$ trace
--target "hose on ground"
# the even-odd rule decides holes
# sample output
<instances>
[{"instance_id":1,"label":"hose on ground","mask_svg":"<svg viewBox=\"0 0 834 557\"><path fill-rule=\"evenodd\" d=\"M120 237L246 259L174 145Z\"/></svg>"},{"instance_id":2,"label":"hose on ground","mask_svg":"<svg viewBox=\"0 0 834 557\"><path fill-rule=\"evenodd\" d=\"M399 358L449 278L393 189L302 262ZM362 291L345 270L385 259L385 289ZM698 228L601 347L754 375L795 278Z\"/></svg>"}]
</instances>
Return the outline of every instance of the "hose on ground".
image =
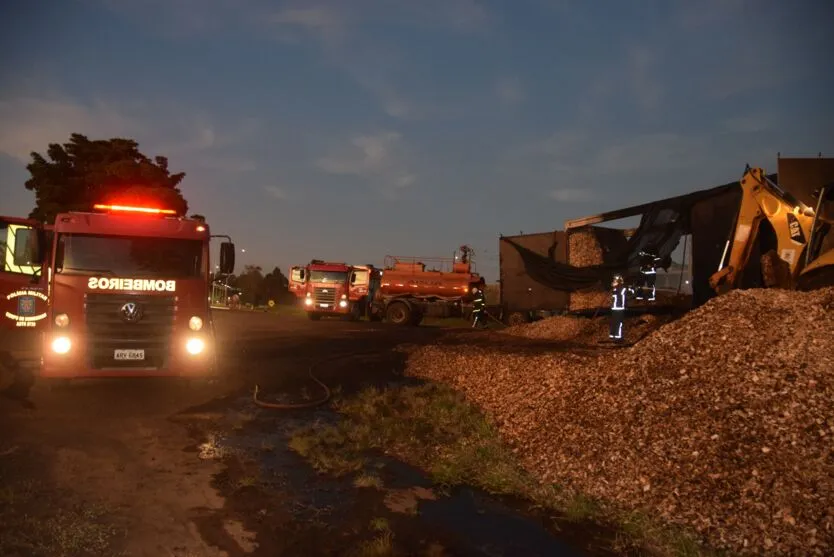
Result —
<instances>
[{"instance_id":1,"label":"hose on ground","mask_svg":"<svg viewBox=\"0 0 834 557\"><path fill-rule=\"evenodd\" d=\"M380 352L356 352L335 354L315 361L308 366L308 376L311 380L319 385L324 392L324 395L318 399L311 401L299 403L279 403L263 401L258 398L258 394L260 390L258 383L254 385L253 400L254 404L262 408L285 410L313 408L327 403L332 397L332 392L330 388L313 373L314 369L321 365L335 360L362 356L372 354L377 354Z\"/></svg>"}]
</instances>

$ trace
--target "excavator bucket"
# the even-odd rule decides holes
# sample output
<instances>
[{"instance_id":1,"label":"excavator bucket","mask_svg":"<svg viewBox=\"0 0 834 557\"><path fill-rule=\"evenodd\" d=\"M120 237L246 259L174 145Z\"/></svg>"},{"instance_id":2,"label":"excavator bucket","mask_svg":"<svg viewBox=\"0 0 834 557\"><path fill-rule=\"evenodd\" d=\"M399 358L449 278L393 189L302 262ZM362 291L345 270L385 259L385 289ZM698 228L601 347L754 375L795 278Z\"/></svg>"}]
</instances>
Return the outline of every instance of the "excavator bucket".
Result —
<instances>
[{"instance_id":1,"label":"excavator bucket","mask_svg":"<svg viewBox=\"0 0 834 557\"><path fill-rule=\"evenodd\" d=\"M810 265L804 269L797 279L797 290L808 291L828 287L834 287L834 248L824 253L815 261Z\"/></svg>"}]
</instances>

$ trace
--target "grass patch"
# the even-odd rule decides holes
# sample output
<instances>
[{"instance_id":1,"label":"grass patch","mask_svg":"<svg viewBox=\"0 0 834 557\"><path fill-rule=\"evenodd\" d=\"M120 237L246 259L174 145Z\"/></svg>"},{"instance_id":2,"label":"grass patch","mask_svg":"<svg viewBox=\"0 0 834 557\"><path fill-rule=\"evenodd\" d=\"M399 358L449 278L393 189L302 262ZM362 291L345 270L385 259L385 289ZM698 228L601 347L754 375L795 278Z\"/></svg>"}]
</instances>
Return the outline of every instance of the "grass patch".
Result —
<instances>
[{"instance_id":1,"label":"grass patch","mask_svg":"<svg viewBox=\"0 0 834 557\"><path fill-rule=\"evenodd\" d=\"M466 401L461 394L446 386L432 383L418 386L406 386L387 389L369 388L352 398L333 401L343 418L335 424L316 423L293 431L289 443L290 448L309 461L318 472L340 476L359 471L364 467L366 450L379 450L428 471L432 481L443 489L470 484L492 494L521 497L544 509L558 513L569 522L615 523L618 532L616 545L628 550L649 549L652 553L685 557L707 554L687 536L673 529L661 527L644 515L636 514L621 515L603 509L600 503L586 496L565 492L557 486L544 486L523 470L512 451L500 436L495 426L478 408ZM373 474L360 474L353 483L358 487L376 484Z\"/></svg>"},{"instance_id":2,"label":"grass patch","mask_svg":"<svg viewBox=\"0 0 834 557\"><path fill-rule=\"evenodd\" d=\"M363 452L371 449L380 450L427 469L436 484L445 487L474 484L494 494L532 494L529 489L530 479L515 462L511 451L500 438L496 429L474 406L467 403L459 393L438 385L431 384L382 390L374 388L367 389L354 398L338 401L338 410L347 418L334 425L317 423L295 430L289 441L290 448L310 461L316 470L339 476L356 471L364 464Z\"/></svg>"},{"instance_id":3,"label":"grass patch","mask_svg":"<svg viewBox=\"0 0 834 557\"><path fill-rule=\"evenodd\" d=\"M353 485L358 488L370 488L381 489L384 487L381 479L377 475L373 474L366 473L362 473L354 479Z\"/></svg>"},{"instance_id":4,"label":"grass patch","mask_svg":"<svg viewBox=\"0 0 834 557\"><path fill-rule=\"evenodd\" d=\"M370 530L378 533L373 539L361 543L352 554L356 557L388 557L394 555L394 535L390 528L388 521L384 518L373 518L369 525Z\"/></svg>"}]
</instances>

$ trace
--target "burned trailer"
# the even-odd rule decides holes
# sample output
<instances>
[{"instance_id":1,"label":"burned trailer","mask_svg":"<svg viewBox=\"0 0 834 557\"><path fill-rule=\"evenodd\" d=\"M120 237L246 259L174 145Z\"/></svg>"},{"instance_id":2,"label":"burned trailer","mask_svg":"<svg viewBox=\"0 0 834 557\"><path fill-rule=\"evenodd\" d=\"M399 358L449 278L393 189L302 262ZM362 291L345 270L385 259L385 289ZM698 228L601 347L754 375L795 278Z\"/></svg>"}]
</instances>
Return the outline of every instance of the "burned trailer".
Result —
<instances>
[{"instance_id":1,"label":"burned trailer","mask_svg":"<svg viewBox=\"0 0 834 557\"><path fill-rule=\"evenodd\" d=\"M559 231L548 232L499 237L499 301L502 320L506 323L512 325L529 322L538 318L568 311L570 293L552 288L534 279L527 271L522 256L513 244L519 245L555 262L566 263L567 247L565 232Z\"/></svg>"},{"instance_id":2,"label":"burned trailer","mask_svg":"<svg viewBox=\"0 0 834 557\"><path fill-rule=\"evenodd\" d=\"M687 308L701 305L714 295L709 285L709 279L721 261L726 238L734 223L733 215L738 211L741 190L737 181L717 187L570 221L565 223L566 252L563 260L527 247L515 237L501 238L520 255L527 277L540 285L569 295L566 311L570 313L595 313L608 307L608 287L613 274L622 274L632 281L638 276L640 251L653 246L659 258L668 260L686 235L690 237L686 244L691 263L689 270L677 269L678 273L691 272L690 283L692 294L683 301ZM631 229L605 228L599 224L630 218L640 217L639 226ZM676 297L675 304L681 304L680 297Z\"/></svg>"}]
</instances>

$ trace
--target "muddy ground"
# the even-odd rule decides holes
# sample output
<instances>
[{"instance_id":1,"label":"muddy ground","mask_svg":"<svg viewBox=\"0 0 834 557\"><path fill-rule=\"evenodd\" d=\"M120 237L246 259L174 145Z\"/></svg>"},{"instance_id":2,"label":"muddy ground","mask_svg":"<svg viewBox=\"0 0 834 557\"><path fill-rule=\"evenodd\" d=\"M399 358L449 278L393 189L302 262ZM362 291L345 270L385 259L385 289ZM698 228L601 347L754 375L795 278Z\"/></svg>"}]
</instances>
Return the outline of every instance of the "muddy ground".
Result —
<instances>
[{"instance_id":1,"label":"muddy ground","mask_svg":"<svg viewBox=\"0 0 834 557\"><path fill-rule=\"evenodd\" d=\"M361 351L368 356L338 360L316 372L321 379L344 396L366 385L402 382L403 356L391 350L398 345L441 341L462 342L460 330L452 341L447 330L436 327L401 329L383 324L331 322L312 323L300 316L220 311L215 313L223 351L224 375L210 385L192 385L170 380L85 380L57 390L37 383L26 401L0 397L0 554L8 556L119 555L136 557L382 555L395 546L397 555L509 555L538 556L604 554L602 539L611 536L588 525L559 526L549 517L530 512L523 503L501 500L467 488L444 493L434 488L421 471L379 455L372 461L385 488L357 487L349 480L334 480L320 475L286 445L289 430L314 420L333 420L336 414L326 407L293 411L260 409L252 403L252 386L259 384L263 396L283 402L308 400L321 394L307 376L307 364L330 354ZM465 330L464 335L483 335L488 333Z\"/></svg>"}]
</instances>

